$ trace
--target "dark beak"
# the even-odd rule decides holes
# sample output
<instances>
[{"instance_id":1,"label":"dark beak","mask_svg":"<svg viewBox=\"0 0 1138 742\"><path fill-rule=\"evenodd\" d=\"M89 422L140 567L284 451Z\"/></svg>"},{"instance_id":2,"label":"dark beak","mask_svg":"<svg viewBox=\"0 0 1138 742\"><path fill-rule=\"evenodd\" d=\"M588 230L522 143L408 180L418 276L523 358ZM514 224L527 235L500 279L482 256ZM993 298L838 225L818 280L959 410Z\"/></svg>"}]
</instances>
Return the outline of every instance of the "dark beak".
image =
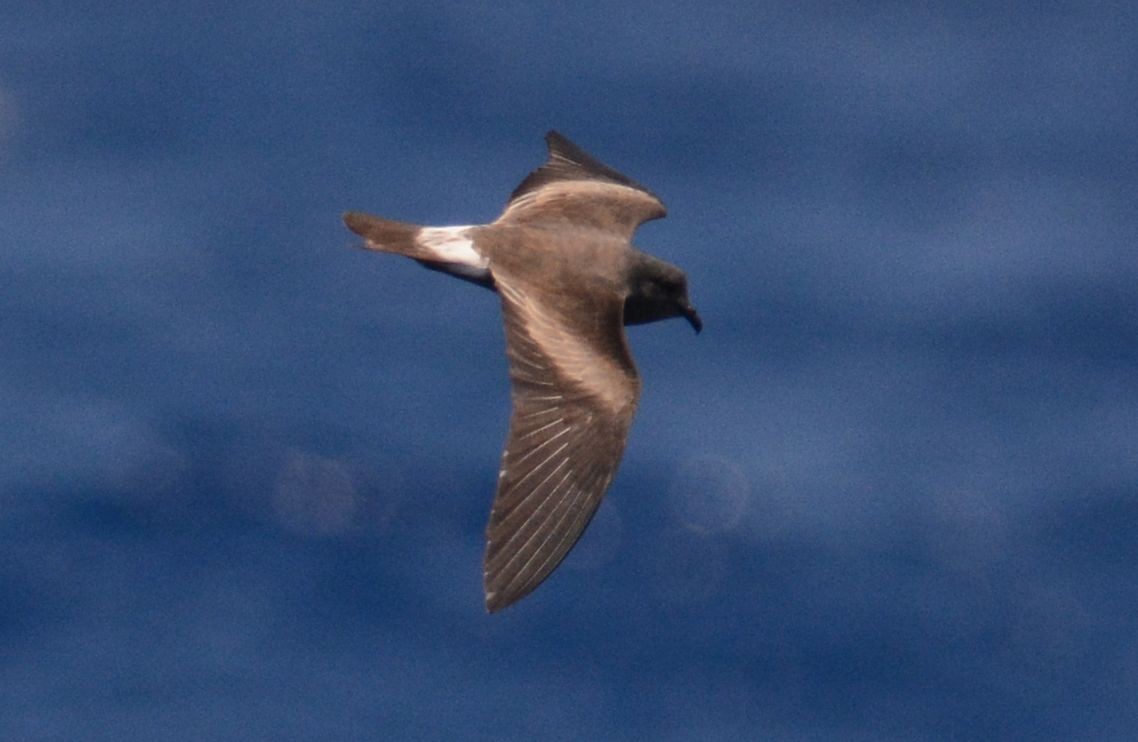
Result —
<instances>
[{"instance_id":1,"label":"dark beak","mask_svg":"<svg viewBox=\"0 0 1138 742\"><path fill-rule=\"evenodd\" d=\"M701 332L703 326L702 321L694 307L689 303L686 302L681 305L681 313L689 322L697 334Z\"/></svg>"}]
</instances>

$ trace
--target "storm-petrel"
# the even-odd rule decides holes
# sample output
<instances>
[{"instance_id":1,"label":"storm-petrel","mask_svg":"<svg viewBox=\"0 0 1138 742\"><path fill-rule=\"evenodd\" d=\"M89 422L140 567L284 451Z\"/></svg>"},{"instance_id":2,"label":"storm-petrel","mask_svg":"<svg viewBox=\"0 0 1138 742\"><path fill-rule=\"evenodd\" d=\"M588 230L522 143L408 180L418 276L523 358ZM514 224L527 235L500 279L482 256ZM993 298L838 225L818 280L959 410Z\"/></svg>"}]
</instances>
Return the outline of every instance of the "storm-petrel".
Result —
<instances>
[{"instance_id":1,"label":"storm-petrel","mask_svg":"<svg viewBox=\"0 0 1138 742\"><path fill-rule=\"evenodd\" d=\"M488 225L426 227L348 211L343 222L364 239L366 248L407 256L426 266L484 286L501 295L513 408L488 527L484 567L485 602L490 613L510 605L534 590L558 566L583 533L617 471L639 397L640 382L622 326L683 316L698 333L703 325L689 299L686 276L679 268L632 248L631 237L641 223L667 214L661 200L646 188L587 154L559 133L551 130L546 137L550 158L516 187L499 219Z\"/></svg>"}]
</instances>

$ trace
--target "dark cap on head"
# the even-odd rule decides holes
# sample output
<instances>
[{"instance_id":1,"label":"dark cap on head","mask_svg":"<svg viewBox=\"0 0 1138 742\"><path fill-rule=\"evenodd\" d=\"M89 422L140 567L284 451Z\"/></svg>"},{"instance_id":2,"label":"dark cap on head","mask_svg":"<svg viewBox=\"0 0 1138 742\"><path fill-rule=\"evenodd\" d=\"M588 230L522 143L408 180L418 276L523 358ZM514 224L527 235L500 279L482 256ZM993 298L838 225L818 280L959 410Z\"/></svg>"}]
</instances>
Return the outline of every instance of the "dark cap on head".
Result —
<instances>
[{"instance_id":1,"label":"dark cap on head","mask_svg":"<svg viewBox=\"0 0 1138 742\"><path fill-rule=\"evenodd\" d=\"M646 323L681 316L687 319L697 334L702 330L702 321L688 296L688 286L686 274L676 266L639 251L635 251L629 274L629 294L625 302L625 314L624 321L626 325Z\"/></svg>"}]
</instances>

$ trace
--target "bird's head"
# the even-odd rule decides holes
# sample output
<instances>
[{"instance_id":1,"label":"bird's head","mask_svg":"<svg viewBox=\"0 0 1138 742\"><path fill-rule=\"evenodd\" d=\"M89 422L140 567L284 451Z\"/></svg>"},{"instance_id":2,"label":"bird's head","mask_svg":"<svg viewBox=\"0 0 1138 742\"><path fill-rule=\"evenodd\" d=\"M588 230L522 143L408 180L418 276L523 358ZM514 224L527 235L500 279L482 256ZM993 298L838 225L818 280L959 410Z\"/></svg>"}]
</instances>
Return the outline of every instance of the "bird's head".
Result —
<instances>
[{"instance_id":1,"label":"bird's head","mask_svg":"<svg viewBox=\"0 0 1138 742\"><path fill-rule=\"evenodd\" d=\"M641 253L632 270L630 293L625 303L625 324L640 324L680 316L686 319L698 334L702 328L702 322L689 297L687 275L678 267Z\"/></svg>"}]
</instances>

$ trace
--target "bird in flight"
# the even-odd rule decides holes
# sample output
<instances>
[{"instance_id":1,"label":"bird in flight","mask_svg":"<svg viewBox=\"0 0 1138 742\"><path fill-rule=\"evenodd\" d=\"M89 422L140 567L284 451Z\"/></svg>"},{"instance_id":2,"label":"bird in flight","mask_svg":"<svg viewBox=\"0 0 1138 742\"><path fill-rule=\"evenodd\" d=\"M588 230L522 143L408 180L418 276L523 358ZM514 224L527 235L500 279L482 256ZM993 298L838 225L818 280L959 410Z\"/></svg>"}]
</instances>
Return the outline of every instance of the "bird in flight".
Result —
<instances>
[{"instance_id":1,"label":"bird in flight","mask_svg":"<svg viewBox=\"0 0 1138 742\"><path fill-rule=\"evenodd\" d=\"M698 334L703 325L688 296L687 276L677 267L633 248L630 238L641 223L665 216L665 207L653 192L594 158L554 130L546 135L550 159L519 183L498 220L486 225L430 227L389 220L358 212L344 214L345 226L363 238L365 248L410 257L426 267L484 286L500 294L511 383L512 413L486 536L484 584L487 611L496 612L529 594L554 571L583 534L617 471L642 386L624 334L624 326L684 316Z\"/></svg>"}]
</instances>

